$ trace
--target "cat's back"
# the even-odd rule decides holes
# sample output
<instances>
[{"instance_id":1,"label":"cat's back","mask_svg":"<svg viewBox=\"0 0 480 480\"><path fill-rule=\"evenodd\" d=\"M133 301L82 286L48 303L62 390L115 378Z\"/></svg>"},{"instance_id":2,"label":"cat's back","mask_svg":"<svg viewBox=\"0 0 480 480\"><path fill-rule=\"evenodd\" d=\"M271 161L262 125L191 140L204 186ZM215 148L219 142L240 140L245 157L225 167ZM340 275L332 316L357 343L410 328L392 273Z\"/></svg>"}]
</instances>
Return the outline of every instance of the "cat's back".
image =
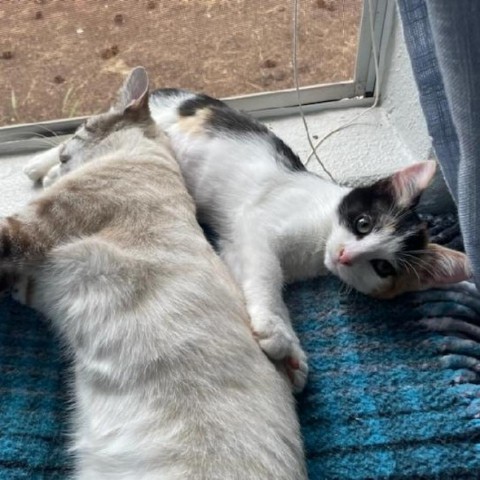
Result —
<instances>
[{"instance_id":1,"label":"cat's back","mask_svg":"<svg viewBox=\"0 0 480 480\"><path fill-rule=\"evenodd\" d=\"M224 212L220 215L216 215L216 224L222 216L229 216L253 199L262 198L271 188L285 177L304 173L305 169L297 155L279 138L264 125L244 113L231 108L223 102L203 94L197 94L182 90L168 89L161 89L153 92L150 97L149 104L154 121L167 132L179 163L189 191L193 197L199 210L200 217L208 222L212 211Z\"/></svg>"},{"instance_id":2,"label":"cat's back","mask_svg":"<svg viewBox=\"0 0 480 480\"><path fill-rule=\"evenodd\" d=\"M262 149L274 159L278 168L293 171L305 171L305 168L296 154L279 138L264 125L249 115L230 107L222 101L207 95L179 89L158 89L151 93L149 103L154 120L170 134L174 136L174 143L181 141L181 136L196 137L203 137L203 142L215 141L225 146L230 145L242 149L247 153L255 148L258 157Z\"/></svg>"}]
</instances>

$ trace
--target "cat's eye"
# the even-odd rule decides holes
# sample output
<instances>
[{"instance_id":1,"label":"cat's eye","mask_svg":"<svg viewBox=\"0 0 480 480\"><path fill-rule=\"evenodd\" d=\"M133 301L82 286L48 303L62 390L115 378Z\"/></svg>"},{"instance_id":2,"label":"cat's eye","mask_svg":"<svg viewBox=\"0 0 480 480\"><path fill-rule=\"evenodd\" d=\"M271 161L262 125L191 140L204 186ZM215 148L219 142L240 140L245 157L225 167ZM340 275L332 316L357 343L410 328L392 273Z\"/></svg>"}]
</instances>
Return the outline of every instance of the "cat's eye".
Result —
<instances>
[{"instance_id":1,"label":"cat's eye","mask_svg":"<svg viewBox=\"0 0 480 480\"><path fill-rule=\"evenodd\" d=\"M394 267L389 261L382 259L374 259L370 261L370 262L373 268L379 277L384 278L391 276L393 276L396 272Z\"/></svg>"},{"instance_id":2,"label":"cat's eye","mask_svg":"<svg viewBox=\"0 0 480 480\"><path fill-rule=\"evenodd\" d=\"M373 222L370 216L368 215L361 215L356 219L355 224L355 228L356 232L362 235L366 235L366 234L370 233L373 227Z\"/></svg>"}]
</instances>

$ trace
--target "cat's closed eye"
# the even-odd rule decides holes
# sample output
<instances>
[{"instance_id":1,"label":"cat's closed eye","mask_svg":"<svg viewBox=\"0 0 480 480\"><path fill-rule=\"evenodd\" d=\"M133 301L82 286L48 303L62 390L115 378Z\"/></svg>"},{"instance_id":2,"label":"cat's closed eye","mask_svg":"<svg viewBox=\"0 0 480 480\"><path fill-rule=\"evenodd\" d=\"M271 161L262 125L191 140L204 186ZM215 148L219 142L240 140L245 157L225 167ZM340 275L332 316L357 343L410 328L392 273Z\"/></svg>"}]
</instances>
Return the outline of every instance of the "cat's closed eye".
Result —
<instances>
[{"instance_id":1,"label":"cat's closed eye","mask_svg":"<svg viewBox=\"0 0 480 480\"><path fill-rule=\"evenodd\" d=\"M379 277L384 278L395 275L396 271L394 267L391 263L386 260L382 259L374 259L370 261L370 262L373 268Z\"/></svg>"}]
</instances>

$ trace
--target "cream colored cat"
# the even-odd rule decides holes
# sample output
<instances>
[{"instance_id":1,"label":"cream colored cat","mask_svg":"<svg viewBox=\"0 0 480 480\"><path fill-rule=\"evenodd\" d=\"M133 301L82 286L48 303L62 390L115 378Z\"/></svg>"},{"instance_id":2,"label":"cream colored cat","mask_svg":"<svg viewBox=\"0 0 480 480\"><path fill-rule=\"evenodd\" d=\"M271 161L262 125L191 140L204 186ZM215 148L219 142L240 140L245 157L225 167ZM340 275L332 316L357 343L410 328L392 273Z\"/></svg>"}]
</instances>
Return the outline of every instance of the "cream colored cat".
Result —
<instances>
[{"instance_id":1,"label":"cream colored cat","mask_svg":"<svg viewBox=\"0 0 480 480\"><path fill-rule=\"evenodd\" d=\"M166 138L149 116L147 75L143 67L133 70L122 88L119 101L108 113L92 117L62 148L68 148L70 158L79 157L78 166L42 193L23 213L2 220L0 230L0 256L3 273L30 279L17 286L17 296L52 320L72 354L75 376L75 410L72 448L75 460L75 479L244 480L300 480L306 478L303 450L290 385L284 374L270 362L254 340L242 294L204 236L195 218L195 209Z\"/></svg>"}]
</instances>

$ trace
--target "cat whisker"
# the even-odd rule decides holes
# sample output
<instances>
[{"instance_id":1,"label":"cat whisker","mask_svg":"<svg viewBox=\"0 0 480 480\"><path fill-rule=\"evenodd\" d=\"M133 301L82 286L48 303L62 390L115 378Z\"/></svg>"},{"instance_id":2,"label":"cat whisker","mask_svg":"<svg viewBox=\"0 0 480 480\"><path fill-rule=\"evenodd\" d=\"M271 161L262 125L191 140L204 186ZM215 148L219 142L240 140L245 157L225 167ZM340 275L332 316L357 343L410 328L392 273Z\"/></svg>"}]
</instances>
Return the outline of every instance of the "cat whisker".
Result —
<instances>
[{"instance_id":1,"label":"cat whisker","mask_svg":"<svg viewBox=\"0 0 480 480\"><path fill-rule=\"evenodd\" d=\"M55 131L43 125L39 125L37 126L45 130L50 133L52 137L58 138L59 136Z\"/></svg>"},{"instance_id":2,"label":"cat whisker","mask_svg":"<svg viewBox=\"0 0 480 480\"><path fill-rule=\"evenodd\" d=\"M27 131L26 133L30 135L34 136L42 140L47 144L53 147L56 147L58 144L58 142L52 141L50 136L44 135L38 132L32 131Z\"/></svg>"},{"instance_id":3,"label":"cat whisker","mask_svg":"<svg viewBox=\"0 0 480 480\"><path fill-rule=\"evenodd\" d=\"M426 255L430 254L431 255L435 253L430 250L431 249L420 249L416 250L410 250L407 252L402 252L402 254L410 254L408 255L415 254L419 254Z\"/></svg>"},{"instance_id":4,"label":"cat whisker","mask_svg":"<svg viewBox=\"0 0 480 480\"><path fill-rule=\"evenodd\" d=\"M417 271L414 267L409 261L401 259L399 259L399 263L401 263L407 270L409 272L413 273L417 278L420 282L420 277Z\"/></svg>"},{"instance_id":5,"label":"cat whisker","mask_svg":"<svg viewBox=\"0 0 480 480\"><path fill-rule=\"evenodd\" d=\"M389 218L396 217L394 214L397 209L397 204L396 206L395 202L392 202L388 210L386 215L388 219Z\"/></svg>"},{"instance_id":6,"label":"cat whisker","mask_svg":"<svg viewBox=\"0 0 480 480\"><path fill-rule=\"evenodd\" d=\"M352 291L353 290L351 286L348 284L344 282L341 283L340 291L340 295L349 295Z\"/></svg>"},{"instance_id":7,"label":"cat whisker","mask_svg":"<svg viewBox=\"0 0 480 480\"><path fill-rule=\"evenodd\" d=\"M414 264L419 268L423 270L433 277L435 274L430 265L427 261L413 255L403 252L402 255L404 256L409 257L407 261L411 264Z\"/></svg>"},{"instance_id":8,"label":"cat whisker","mask_svg":"<svg viewBox=\"0 0 480 480\"><path fill-rule=\"evenodd\" d=\"M424 269L426 271L430 270L429 269L429 263L424 260L413 255L402 253L403 259L403 261L408 263L409 264L415 265L420 268Z\"/></svg>"},{"instance_id":9,"label":"cat whisker","mask_svg":"<svg viewBox=\"0 0 480 480\"><path fill-rule=\"evenodd\" d=\"M411 213L409 212L411 211L407 210L405 211L404 211L399 214L395 215L394 219L398 222L402 220L408 215Z\"/></svg>"}]
</instances>

